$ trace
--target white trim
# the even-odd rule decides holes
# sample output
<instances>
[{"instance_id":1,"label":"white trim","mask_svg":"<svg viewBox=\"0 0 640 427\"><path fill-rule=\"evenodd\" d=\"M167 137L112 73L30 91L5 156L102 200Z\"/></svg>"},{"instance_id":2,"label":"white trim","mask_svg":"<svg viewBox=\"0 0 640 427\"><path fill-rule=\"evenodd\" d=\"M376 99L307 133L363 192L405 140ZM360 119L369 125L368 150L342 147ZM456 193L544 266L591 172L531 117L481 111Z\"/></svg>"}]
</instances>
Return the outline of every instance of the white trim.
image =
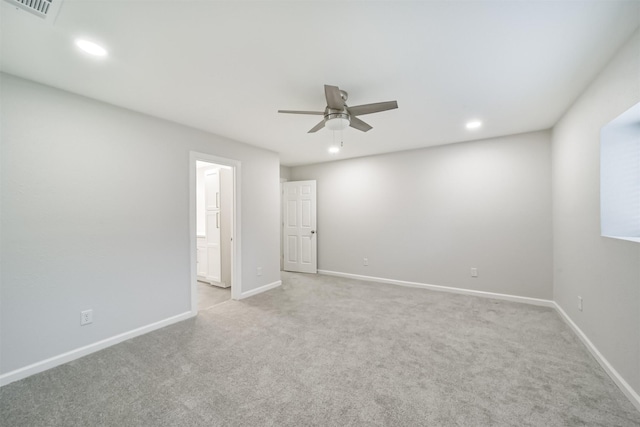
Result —
<instances>
[{"instance_id":1,"label":"white trim","mask_svg":"<svg viewBox=\"0 0 640 427\"><path fill-rule=\"evenodd\" d=\"M615 239L630 241L640 243L640 237L626 236L620 236L606 235L602 235L602 237L605 237Z\"/></svg>"},{"instance_id":2,"label":"white trim","mask_svg":"<svg viewBox=\"0 0 640 427\"><path fill-rule=\"evenodd\" d=\"M636 408L636 409L640 411L640 396L623 378L613 367L586 335L572 320L557 302L553 302L555 308L563 319L580 339L595 359L621 390Z\"/></svg>"},{"instance_id":3,"label":"white trim","mask_svg":"<svg viewBox=\"0 0 640 427\"><path fill-rule=\"evenodd\" d=\"M553 301L549 300L496 293L459 288L413 282L375 277L346 273L323 270L318 270L318 273L328 275L356 279L396 285L410 287L421 288L438 291L469 295L481 297L497 299L540 306L551 307L555 307Z\"/></svg>"},{"instance_id":4,"label":"white trim","mask_svg":"<svg viewBox=\"0 0 640 427\"><path fill-rule=\"evenodd\" d=\"M282 282L279 280L262 286L258 288L245 292L242 293L239 299L244 299L261 293L275 288L281 286Z\"/></svg>"},{"instance_id":5,"label":"white trim","mask_svg":"<svg viewBox=\"0 0 640 427\"><path fill-rule=\"evenodd\" d=\"M242 298L241 262L241 161L220 157L205 153L190 151L189 156L189 226L191 286L191 313L197 316L197 280L196 261L197 257L196 224L196 161L202 161L230 167L232 169L234 198L233 214L232 245L231 264L231 299L238 300Z\"/></svg>"},{"instance_id":6,"label":"white trim","mask_svg":"<svg viewBox=\"0 0 640 427\"><path fill-rule=\"evenodd\" d=\"M0 375L0 387L22 379L77 359L127 340L193 317L193 313L189 311L148 325L137 328L132 330L61 354L35 363L4 374Z\"/></svg>"}]
</instances>

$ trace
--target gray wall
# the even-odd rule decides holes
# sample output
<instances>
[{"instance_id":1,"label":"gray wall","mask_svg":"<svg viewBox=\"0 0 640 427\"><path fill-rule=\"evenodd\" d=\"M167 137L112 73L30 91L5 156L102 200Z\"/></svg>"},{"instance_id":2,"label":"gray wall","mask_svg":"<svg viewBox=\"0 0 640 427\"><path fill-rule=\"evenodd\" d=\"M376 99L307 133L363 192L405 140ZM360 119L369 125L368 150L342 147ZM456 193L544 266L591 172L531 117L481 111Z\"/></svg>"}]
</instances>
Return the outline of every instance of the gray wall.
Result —
<instances>
[{"instance_id":1,"label":"gray wall","mask_svg":"<svg viewBox=\"0 0 640 427\"><path fill-rule=\"evenodd\" d=\"M599 133L603 126L640 100L640 33L636 32L632 39L621 49L612 61L566 113L553 129L553 167L554 275L554 299L589 338L611 364L636 391L640 393L640 244L600 236L599 159ZM578 295L584 298L584 308L581 313L577 308Z\"/></svg>"},{"instance_id":2,"label":"gray wall","mask_svg":"<svg viewBox=\"0 0 640 427\"><path fill-rule=\"evenodd\" d=\"M289 167L284 166L280 166L280 178L286 180L290 180L291 174L291 168Z\"/></svg>"},{"instance_id":3,"label":"gray wall","mask_svg":"<svg viewBox=\"0 0 640 427\"><path fill-rule=\"evenodd\" d=\"M189 164L189 151L193 150L242 161L242 292L279 280L279 162L277 154L227 140L217 136L2 74L1 184L2 270L1 275L0 372L5 373L62 353L186 312L190 310ZM80 310L94 309L94 324L79 327ZM256 277L256 266L263 266L263 276Z\"/></svg>"},{"instance_id":4,"label":"gray wall","mask_svg":"<svg viewBox=\"0 0 640 427\"><path fill-rule=\"evenodd\" d=\"M318 203L318 260L320 269L362 275L546 299L552 299L550 133L544 131L500 138L321 164L291 168L291 180L317 179ZM479 278L470 278L470 267L478 268ZM369 258L369 266L363 266L363 257Z\"/></svg>"}]
</instances>

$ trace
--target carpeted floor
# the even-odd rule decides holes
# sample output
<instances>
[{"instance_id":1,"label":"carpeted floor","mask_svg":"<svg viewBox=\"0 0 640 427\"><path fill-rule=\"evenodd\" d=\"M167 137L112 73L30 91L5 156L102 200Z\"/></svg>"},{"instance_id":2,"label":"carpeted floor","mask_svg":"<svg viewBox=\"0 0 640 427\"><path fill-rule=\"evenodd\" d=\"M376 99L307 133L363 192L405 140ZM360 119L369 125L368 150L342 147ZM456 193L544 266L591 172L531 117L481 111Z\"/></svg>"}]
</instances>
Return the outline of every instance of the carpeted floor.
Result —
<instances>
[{"instance_id":1,"label":"carpeted floor","mask_svg":"<svg viewBox=\"0 0 640 427\"><path fill-rule=\"evenodd\" d=\"M231 288L223 288L203 282L197 281L198 299L197 307L198 311L208 309L223 302L230 300L231 296Z\"/></svg>"},{"instance_id":2,"label":"carpeted floor","mask_svg":"<svg viewBox=\"0 0 640 427\"><path fill-rule=\"evenodd\" d=\"M0 389L0 426L345 426L640 426L640 415L552 309L488 299L323 276L283 273L283 286L243 301L230 301L200 312L198 317L137 338L7 386Z\"/></svg>"}]
</instances>

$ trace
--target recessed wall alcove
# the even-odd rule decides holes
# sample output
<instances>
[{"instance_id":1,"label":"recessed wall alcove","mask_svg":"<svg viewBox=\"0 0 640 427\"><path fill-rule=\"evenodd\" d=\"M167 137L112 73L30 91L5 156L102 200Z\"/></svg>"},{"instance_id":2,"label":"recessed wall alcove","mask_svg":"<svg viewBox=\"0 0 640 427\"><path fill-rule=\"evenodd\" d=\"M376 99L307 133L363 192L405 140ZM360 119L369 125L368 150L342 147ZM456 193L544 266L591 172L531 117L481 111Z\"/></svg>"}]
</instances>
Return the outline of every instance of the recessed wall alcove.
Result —
<instances>
[{"instance_id":1,"label":"recessed wall alcove","mask_svg":"<svg viewBox=\"0 0 640 427\"><path fill-rule=\"evenodd\" d=\"M604 126L601 131L601 225L601 236L632 241L640 243L640 102Z\"/></svg>"}]
</instances>

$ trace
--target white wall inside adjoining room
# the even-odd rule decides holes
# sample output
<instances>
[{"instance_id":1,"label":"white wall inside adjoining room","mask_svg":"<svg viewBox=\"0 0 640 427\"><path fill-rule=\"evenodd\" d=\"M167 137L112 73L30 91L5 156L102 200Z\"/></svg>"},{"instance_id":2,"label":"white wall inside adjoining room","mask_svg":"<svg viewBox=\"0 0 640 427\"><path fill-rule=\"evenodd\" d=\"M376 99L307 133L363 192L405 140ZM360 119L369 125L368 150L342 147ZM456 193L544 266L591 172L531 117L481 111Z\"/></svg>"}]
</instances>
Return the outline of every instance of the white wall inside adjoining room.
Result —
<instances>
[{"instance_id":1,"label":"white wall inside adjoining room","mask_svg":"<svg viewBox=\"0 0 640 427\"><path fill-rule=\"evenodd\" d=\"M608 238L600 235L600 129L640 100L640 32L636 32L566 113L553 129L553 167L554 279L554 299L593 343L614 368L636 392L640 394L640 243ZM577 301L580 295L583 299L583 311L579 311Z\"/></svg>"},{"instance_id":2,"label":"white wall inside adjoining room","mask_svg":"<svg viewBox=\"0 0 640 427\"><path fill-rule=\"evenodd\" d=\"M247 292L279 281L279 162L277 154L174 123L144 115L1 73L2 94L1 195L2 256L0 373L4 374L84 346L190 311L191 299L189 152L197 151L241 162L241 258L242 265L241 292ZM93 324L80 327L80 310L93 309ZM262 276L256 276L256 267L262 267Z\"/></svg>"},{"instance_id":3,"label":"white wall inside adjoining room","mask_svg":"<svg viewBox=\"0 0 640 427\"><path fill-rule=\"evenodd\" d=\"M550 135L548 130L526 134L348 160L291 168L291 180L318 180L318 269L368 276L544 299L552 298ZM473 267L478 268L478 278L472 278L469 271ZM362 265L366 256L370 266Z\"/></svg>"}]
</instances>

